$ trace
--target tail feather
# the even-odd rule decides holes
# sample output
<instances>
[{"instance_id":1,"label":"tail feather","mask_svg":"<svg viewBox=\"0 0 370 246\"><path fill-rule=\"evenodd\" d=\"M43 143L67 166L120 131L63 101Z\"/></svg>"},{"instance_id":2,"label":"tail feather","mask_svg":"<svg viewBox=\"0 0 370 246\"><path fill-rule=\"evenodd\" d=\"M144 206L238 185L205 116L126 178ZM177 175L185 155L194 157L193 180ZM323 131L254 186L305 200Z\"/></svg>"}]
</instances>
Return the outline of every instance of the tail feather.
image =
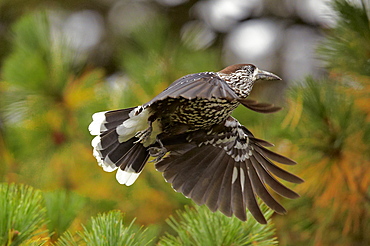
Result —
<instances>
[{"instance_id":1,"label":"tail feather","mask_svg":"<svg viewBox=\"0 0 370 246\"><path fill-rule=\"evenodd\" d=\"M113 142L110 146L104 149L101 150L97 150L103 155L101 156L110 156L111 159L113 159L111 155L111 153L115 151L120 151L116 149L122 149L125 145L124 143L120 145L120 143L118 142Z\"/></svg>"},{"instance_id":2,"label":"tail feather","mask_svg":"<svg viewBox=\"0 0 370 246\"><path fill-rule=\"evenodd\" d=\"M126 120L130 117L129 114L131 111L135 109L135 107L130 107L132 108L121 109L117 110L109 111L105 113L106 121L109 122L122 122L122 120Z\"/></svg>"},{"instance_id":3,"label":"tail feather","mask_svg":"<svg viewBox=\"0 0 370 246\"><path fill-rule=\"evenodd\" d=\"M141 172L149 157L149 153L147 149L141 143L137 143L117 162L121 164L116 176L117 181L121 184L125 184L125 185L129 186L135 182Z\"/></svg>"},{"instance_id":4,"label":"tail feather","mask_svg":"<svg viewBox=\"0 0 370 246\"><path fill-rule=\"evenodd\" d=\"M108 156L111 161L117 166L120 166L122 163L122 158L126 155L132 152L131 151L131 150L134 146L135 138L134 138L122 143L120 143L116 140L115 144L111 145L112 147L113 148L108 148L104 150L107 152L106 156ZM116 146L114 149L113 146Z\"/></svg>"},{"instance_id":5,"label":"tail feather","mask_svg":"<svg viewBox=\"0 0 370 246\"><path fill-rule=\"evenodd\" d=\"M118 137L118 135L113 128L110 130L105 132L97 136L93 139L92 144L93 147L101 150L109 148L111 145L115 143Z\"/></svg>"},{"instance_id":6,"label":"tail feather","mask_svg":"<svg viewBox=\"0 0 370 246\"><path fill-rule=\"evenodd\" d=\"M129 169L137 173L141 171L146 162L149 157L149 153L147 149L141 143L138 143L131 145L131 147L128 151L124 152L123 151L120 153L125 153L124 155L121 154L121 158L116 161L116 165L119 165L122 170L129 170Z\"/></svg>"},{"instance_id":7,"label":"tail feather","mask_svg":"<svg viewBox=\"0 0 370 246\"><path fill-rule=\"evenodd\" d=\"M96 113L92 116L93 120L93 121L89 126L88 128L92 136L93 135L98 135L107 131L115 128L123 122L130 118L130 113L135 109L133 108L126 108L128 109L124 109L109 111L105 111Z\"/></svg>"},{"instance_id":8,"label":"tail feather","mask_svg":"<svg viewBox=\"0 0 370 246\"><path fill-rule=\"evenodd\" d=\"M141 129L136 129L139 124L144 125L147 121L145 114L139 116L143 109L140 105L139 107L116 110L112 111L100 112L93 115L93 121L89 126L89 130L92 135L98 135L92 140L93 152L100 166L102 166L105 171L111 172L118 169L116 176L119 183L129 185L133 184L141 172L145 164L149 157L148 149L141 143L135 141L139 140L135 136L136 131ZM132 123L138 122L138 124L134 124ZM121 128L120 132L117 128Z\"/></svg>"}]
</instances>

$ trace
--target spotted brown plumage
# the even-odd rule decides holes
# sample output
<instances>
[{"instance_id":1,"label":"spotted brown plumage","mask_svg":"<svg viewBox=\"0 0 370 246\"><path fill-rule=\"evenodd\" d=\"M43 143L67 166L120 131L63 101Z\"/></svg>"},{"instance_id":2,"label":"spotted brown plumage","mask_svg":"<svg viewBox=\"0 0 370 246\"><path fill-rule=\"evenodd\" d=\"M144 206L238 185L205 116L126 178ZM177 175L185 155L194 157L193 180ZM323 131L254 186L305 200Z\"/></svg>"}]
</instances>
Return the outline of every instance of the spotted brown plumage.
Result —
<instances>
[{"instance_id":1,"label":"spotted brown plumage","mask_svg":"<svg viewBox=\"0 0 370 246\"><path fill-rule=\"evenodd\" d=\"M297 194L280 183L275 177L294 183L302 183L301 179L277 166L272 161L289 165L295 164L295 162L265 148L273 145L263 140L254 137L250 131L230 115L237 106L242 105L259 113L272 113L281 109L271 104L257 102L247 99L256 80L281 80L278 76L259 69L250 64L236 64L217 72L206 72L187 75L177 80L161 93L148 102L138 107L95 113L89 128L92 135L96 135L92 142L95 157L104 170L109 172L117 170L116 177L119 183L129 185L133 184L143 169L149 157L154 157L155 165L158 171L163 172L164 177L175 190L194 200L198 204L205 204L213 211L218 210L228 216L234 215L241 220L246 220L246 207L259 223L267 223L256 201L257 196L271 208L279 213L286 213L285 209L275 200L268 190L267 186L280 195L290 198L298 198Z\"/></svg>"}]
</instances>

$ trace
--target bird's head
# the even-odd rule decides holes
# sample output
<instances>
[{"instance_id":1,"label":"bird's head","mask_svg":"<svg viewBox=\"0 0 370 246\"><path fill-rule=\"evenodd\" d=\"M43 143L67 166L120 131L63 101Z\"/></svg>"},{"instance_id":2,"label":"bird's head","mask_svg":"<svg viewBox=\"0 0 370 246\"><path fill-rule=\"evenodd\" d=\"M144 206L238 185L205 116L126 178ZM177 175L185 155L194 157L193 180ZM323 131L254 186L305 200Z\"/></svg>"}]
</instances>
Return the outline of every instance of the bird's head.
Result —
<instances>
[{"instance_id":1,"label":"bird's head","mask_svg":"<svg viewBox=\"0 0 370 246\"><path fill-rule=\"evenodd\" d=\"M258 80L281 80L281 78L274 74L257 68L257 67L251 64L236 64L227 67L217 73L222 79L226 81L228 85L232 88L239 97L243 98L247 97L250 93L253 87L254 83Z\"/></svg>"}]
</instances>

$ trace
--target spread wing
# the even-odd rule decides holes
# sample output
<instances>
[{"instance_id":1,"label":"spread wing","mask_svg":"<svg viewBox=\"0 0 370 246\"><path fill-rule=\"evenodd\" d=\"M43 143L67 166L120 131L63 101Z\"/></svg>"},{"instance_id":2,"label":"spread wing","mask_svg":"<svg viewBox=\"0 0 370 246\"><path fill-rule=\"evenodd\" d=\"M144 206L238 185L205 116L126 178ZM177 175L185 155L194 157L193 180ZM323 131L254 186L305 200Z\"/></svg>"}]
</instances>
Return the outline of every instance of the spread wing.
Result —
<instances>
[{"instance_id":1,"label":"spread wing","mask_svg":"<svg viewBox=\"0 0 370 246\"><path fill-rule=\"evenodd\" d=\"M254 111L261 113L272 113L281 110L281 108L267 103L260 103L256 101L249 99L243 99L238 97L232 89L228 86L226 82L219 77L216 73L210 72L202 72L204 73L199 73L187 75L179 79L174 82L167 88L162 92L147 103L143 105L144 107L149 106L158 101L163 100L167 98L178 98L182 97L190 100L196 98L222 98L231 101L237 100L244 106Z\"/></svg>"},{"instance_id":2,"label":"spread wing","mask_svg":"<svg viewBox=\"0 0 370 246\"><path fill-rule=\"evenodd\" d=\"M260 197L269 207L279 213L287 212L273 197L267 188L268 186L277 193L288 198L297 198L298 194L286 187L277 180L275 176L293 183L300 183L304 180L276 166L271 160L284 164L292 165L296 163L285 157L275 153L265 148L273 145L265 141L255 138L252 134L234 118L230 117L223 126L217 126L209 131L197 131L187 135L187 144L178 144L174 147L169 147L170 155L156 164L157 170L162 172L167 182L171 183L174 189L195 201L199 205L205 204L213 211L219 210L227 216L234 215L242 220L246 220L246 207L259 223L267 223L257 203L256 196Z\"/></svg>"},{"instance_id":3,"label":"spread wing","mask_svg":"<svg viewBox=\"0 0 370 246\"><path fill-rule=\"evenodd\" d=\"M223 98L231 101L237 99L238 97L232 89L228 86L226 82L219 77L216 73L210 72L202 72L204 73L199 73L187 75L179 79L174 82L166 89L143 106L151 106L154 102L166 99L167 98L177 98L182 97L187 99L202 98Z\"/></svg>"}]
</instances>

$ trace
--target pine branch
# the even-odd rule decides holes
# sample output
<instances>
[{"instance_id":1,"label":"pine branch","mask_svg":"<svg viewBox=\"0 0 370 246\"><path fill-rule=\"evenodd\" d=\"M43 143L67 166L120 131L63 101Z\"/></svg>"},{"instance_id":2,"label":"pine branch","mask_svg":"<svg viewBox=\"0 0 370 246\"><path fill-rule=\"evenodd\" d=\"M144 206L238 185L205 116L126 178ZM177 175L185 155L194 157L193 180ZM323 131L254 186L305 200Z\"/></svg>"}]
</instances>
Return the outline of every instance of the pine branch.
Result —
<instances>
[{"instance_id":1,"label":"pine branch","mask_svg":"<svg viewBox=\"0 0 370 246\"><path fill-rule=\"evenodd\" d=\"M318 50L324 60L328 63L328 67L340 73L353 73L370 76L370 65L369 61L370 57L370 26L369 5L363 2L362 7L354 4L346 0L334 0L332 5L338 16L338 21L336 27L331 30L328 38Z\"/></svg>"},{"instance_id":2,"label":"pine branch","mask_svg":"<svg viewBox=\"0 0 370 246\"><path fill-rule=\"evenodd\" d=\"M45 192L44 194L45 204L47 212L48 217L48 221L47 225L49 232L52 236L52 240L56 240L59 236L67 230L80 211L83 206L85 202L85 198L78 195L78 194L64 190L59 191Z\"/></svg>"},{"instance_id":3,"label":"pine branch","mask_svg":"<svg viewBox=\"0 0 370 246\"><path fill-rule=\"evenodd\" d=\"M42 206L43 200L41 192L25 185L5 184L0 184L0 245L17 245L45 232L40 229L45 222L45 208Z\"/></svg>"},{"instance_id":4,"label":"pine branch","mask_svg":"<svg viewBox=\"0 0 370 246\"><path fill-rule=\"evenodd\" d=\"M143 230L142 228L138 228L133 224L135 220L131 221L129 225L124 225L123 214L119 211L111 211L110 213L98 215L97 217L91 219L90 225L85 227L83 233L80 234L84 242L85 241L87 245L105 246L118 245L125 245L129 246L134 245L143 246L151 244L152 239L146 237L147 230Z\"/></svg>"},{"instance_id":5,"label":"pine branch","mask_svg":"<svg viewBox=\"0 0 370 246\"><path fill-rule=\"evenodd\" d=\"M267 225L262 225L255 221L248 212L249 219L245 222L243 222L234 217L229 218L218 212L214 213L204 206L198 206L194 208L185 207L185 210L177 212L178 220L174 217L170 217L167 222L171 228L175 231L176 235L167 234L161 238L159 245L168 246L179 245L195 245L224 246L231 245L235 246L240 245L278 245L277 239L274 236L274 227L270 220ZM271 217L272 211L264 207L263 212L267 218Z\"/></svg>"}]
</instances>

